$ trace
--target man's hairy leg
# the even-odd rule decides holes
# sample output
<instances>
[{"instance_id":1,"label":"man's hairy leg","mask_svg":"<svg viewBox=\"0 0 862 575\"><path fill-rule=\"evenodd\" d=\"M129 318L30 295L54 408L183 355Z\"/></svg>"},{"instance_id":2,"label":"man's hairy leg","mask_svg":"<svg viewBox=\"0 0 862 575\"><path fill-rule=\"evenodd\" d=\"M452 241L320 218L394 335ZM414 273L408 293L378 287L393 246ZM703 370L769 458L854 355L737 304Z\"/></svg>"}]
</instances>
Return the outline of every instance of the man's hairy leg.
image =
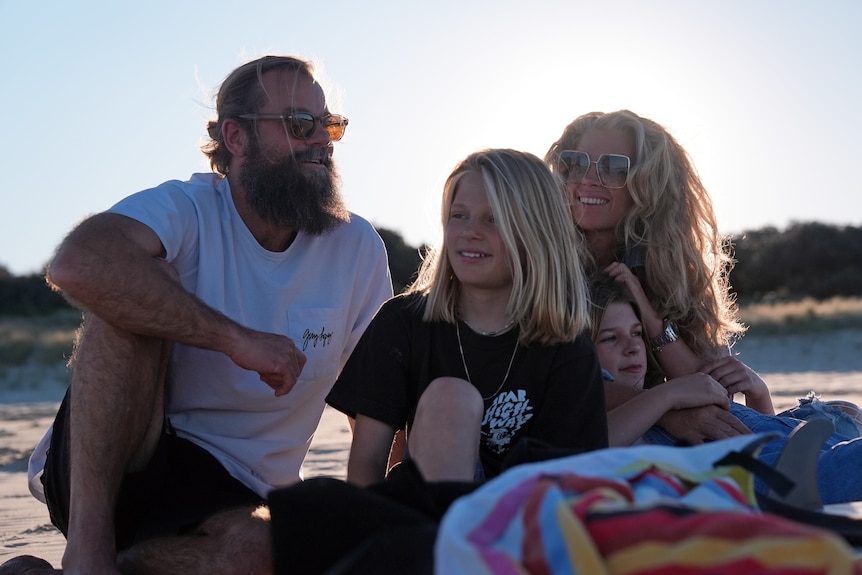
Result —
<instances>
[{"instance_id":1,"label":"man's hairy leg","mask_svg":"<svg viewBox=\"0 0 862 575\"><path fill-rule=\"evenodd\" d=\"M161 340L133 334L119 329L91 314L86 319L76 347L71 378L70 430L71 490L67 544L63 560L64 574L117 573L114 514L120 486L126 471L144 468L155 448L163 426L164 400L164 376L169 348Z\"/></svg>"},{"instance_id":2,"label":"man's hairy leg","mask_svg":"<svg viewBox=\"0 0 862 575\"><path fill-rule=\"evenodd\" d=\"M268 575L273 572L269 509L264 506L227 510L210 517L188 536L150 539L120 553L119 563L123 575L151 575L165 573L180 573L186 575L231 575L235 574L252 575Z\"/></svg>"}]
</instances>

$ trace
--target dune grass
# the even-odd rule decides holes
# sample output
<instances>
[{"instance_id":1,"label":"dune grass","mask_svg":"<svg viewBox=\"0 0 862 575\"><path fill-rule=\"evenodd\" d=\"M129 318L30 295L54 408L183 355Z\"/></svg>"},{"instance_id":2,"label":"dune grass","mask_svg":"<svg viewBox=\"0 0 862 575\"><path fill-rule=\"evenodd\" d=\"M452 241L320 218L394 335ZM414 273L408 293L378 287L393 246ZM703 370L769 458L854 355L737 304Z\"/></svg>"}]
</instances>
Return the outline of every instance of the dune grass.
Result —
<instances>
[{"instance_id":1,"label":"dune grass","mask_svg":"<svg viewBox=\"0 0 862 575\"><path fill-rule=\"evenodd\" d=\"M71 355L76 332L80 322L80 313L74 310L66 310L42 316L0 316L0 392L12 392L28 390L63 390L68 383L69 375L66 364Z\"/></svg>"},{"instance_id":2,"label":"dune grass","mask_svg":"<svg viewBox=\"0 0 862 575\"><path fill-rule=\"evenodd\" d=\"M44 367L52 370L66 362L71 355L76 331L80 323L80 313L73 310L66 310L49 315L20 317L16 316L0 317L0 379L5 379L10 372L23 368L35 368Z\"/></svg>"},{"instance_id":3,"label":"dune grass","mask_svg":"<svg viewBox=\"0 0 862 575\"><path fill-rule=\"evenodd\" d=\"M862 328L862 297L856 298L838 297L820 301L809 298L791 302L762 302L741 306L740 315L744 324L750 326L750 330L763 335L782 333L809 333L851 328Z\"/></svg>"},{"instance_id":4,"label":"dune grass","mask_svg":"<svg viewBox=\"0 0 862 575\"><path fill-rule=\"evenodd\" d=\"M25 366L52 366L67 361L71 354L75 334L80 322L80 313L74 310L66 310L43 316L0 316L0 378L5 370ZM740 306L740 315L743 322L750 327L749 331L764 335L783 333L795 333L818 332L847 328L862 328L862 297L856 298L835 298L821 302L810 298L792 302L762 302Z\"/></svg>"}]
</instances>

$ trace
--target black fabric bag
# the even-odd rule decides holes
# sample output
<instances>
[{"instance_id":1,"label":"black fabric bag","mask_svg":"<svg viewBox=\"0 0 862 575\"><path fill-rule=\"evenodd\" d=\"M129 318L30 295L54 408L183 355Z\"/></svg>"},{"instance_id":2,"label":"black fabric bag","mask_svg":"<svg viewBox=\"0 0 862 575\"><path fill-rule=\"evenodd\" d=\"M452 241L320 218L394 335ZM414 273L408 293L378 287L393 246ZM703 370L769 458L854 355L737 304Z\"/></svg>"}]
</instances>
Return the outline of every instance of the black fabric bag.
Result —
<instances>
[{"instance_id":1,"label":"black fabric bag","mask_svg":"<svg viewBox=\"0 0 862 575\"><path fill-rule=\"evenodd\" d=\"M407 460L391 470L386 481L364 488L333 478L313 478L289 487L272 491L269 497L275 570L276 575L291 573L340 575L372 573L376 575L399 574L424 575L433 573L433 549L439 523L451 504L460 496L470 493L482 483L475 482L426 482L412 460ZM519 464L540 461L577 454L580 450L554 448L532 438L524 438L514 446L503 462L504 470Z\"/></svg>"},{"instance_id":2,"label":"black fabric bag","mask_svg":"<svg viewBox=\"0 0 862 575\"><path fill-rule=\"evenodd\" d=\"M479 483L426 483L413 463L408 461L394 468L387 481L364 489L337 479L323 477L310 479L290 487L272 491L269 500L271 514L275 574L295 573L337 575L372 573L384 575L407 573L421 575L433 573L433 550L438 524L449 505L458 497L475 489Z\"/></svg>"}]
</instances>

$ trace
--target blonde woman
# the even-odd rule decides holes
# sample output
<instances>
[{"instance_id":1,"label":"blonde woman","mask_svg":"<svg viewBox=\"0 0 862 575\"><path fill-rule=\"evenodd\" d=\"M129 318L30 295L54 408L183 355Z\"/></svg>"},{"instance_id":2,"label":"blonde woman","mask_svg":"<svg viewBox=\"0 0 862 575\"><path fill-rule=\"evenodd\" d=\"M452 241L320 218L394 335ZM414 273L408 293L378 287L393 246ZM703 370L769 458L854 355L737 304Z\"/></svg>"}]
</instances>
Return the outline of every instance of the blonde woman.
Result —
<instances>
[{"instance_id":1,"label":"blonde woman","mask_svg":"<svg viewBox=\"0 0 862 575\"><path fill-rule=\"evenodd\" d=\"M756 373L728 353L730 345L744 333L727 281L733 262L727 239L719 233L711 200L687 154L666 129L655 122L624 110L610 113L594 112L581 116L568 125L546 154L545 161L567 184L574 221L586 236L591 256L588 264L591 271L602 270L629 287L641 310L643 326L665 377L673 377L704 371L724 385L761 385ZM660 423L690 444L744 433L749 430L726 411L714 407L670 412ZM609 408L615 408L638 392L606 389Z\"/></svg>"},{"instance_id":2,"label":"blonde woman","mask_svg":"<svg viewBox=\"0 0 862 575\"><path fill-rule=\"evenodd\" d=\"M577 232L567 212L567 199L560 183L537 156L513 150L498 149L475 152L460 163L445 182L442 201L443 246L426 256L417 280L406 293L387 302L374 318L326 401L356 420L348 467L348 481L364 486L384 480L392 440L397 430L407 428L407 454L427 481L474 481L497 475L508 451L527 436L553 447L587 450L608 446L603 389L598 361L589 340L587 294Z\"/></svg>"}]
</instances>

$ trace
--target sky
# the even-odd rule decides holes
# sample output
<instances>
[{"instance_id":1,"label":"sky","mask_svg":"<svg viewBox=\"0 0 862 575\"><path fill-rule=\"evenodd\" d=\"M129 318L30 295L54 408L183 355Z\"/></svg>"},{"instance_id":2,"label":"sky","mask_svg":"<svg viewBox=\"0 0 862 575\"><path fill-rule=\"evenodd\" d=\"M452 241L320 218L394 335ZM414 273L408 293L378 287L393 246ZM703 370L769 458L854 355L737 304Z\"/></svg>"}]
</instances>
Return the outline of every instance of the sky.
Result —
<instances>
[{"instance_id":1,"label":"sky","mask_svg":"<svg viewBox=\"0 0 862 575\"><path fill-rule=\"evenodd\" d=\"M332 0L328 2L155 0L133 3L88 0L35 2L0 0L0 108L3 112L0 147L0 265L17 276L40 272L65 234L86 216L106 209L128 194L210 169L200 149L218 85L238 65L265 54L287 54L313 60L327 89L329 108L350 118L346 136L334 146L347 206L376 225L400 233L409 245L437 242L442 183L460 159L477 149L509 146L543 156L568 123L585 112L629 109L664 125L690 153L713 200L721 232L729 233L815 221L838 225L862 226L862 187L849 168L862 160L862 33L862 3L855 0L620 0L610 3L569 0L438 0L420 3L407 0Z\"/></svg>"}]
</instances>

